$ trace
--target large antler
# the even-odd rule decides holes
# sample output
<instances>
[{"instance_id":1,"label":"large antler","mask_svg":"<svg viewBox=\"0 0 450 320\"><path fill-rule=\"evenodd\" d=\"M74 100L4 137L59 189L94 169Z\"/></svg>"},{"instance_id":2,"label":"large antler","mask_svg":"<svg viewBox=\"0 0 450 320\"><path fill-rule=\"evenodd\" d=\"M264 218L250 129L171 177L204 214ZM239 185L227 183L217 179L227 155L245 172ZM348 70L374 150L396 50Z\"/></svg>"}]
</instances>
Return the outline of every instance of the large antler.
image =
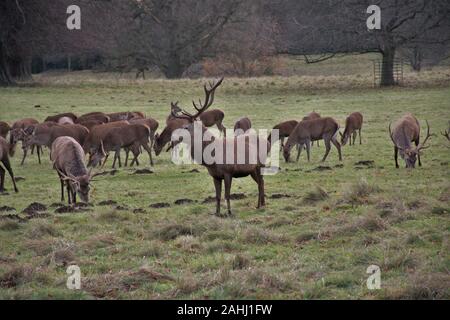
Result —
<instances>
[{"instance_id":1,"label":"large antler","mask_svg":"<svg viewBox=\"0 0 450 320\"><path fill-rule=\"evenodd\" d=\"M205 96L205 100L203 103L199 99L199 106L192 100L193 105L197 112L194 115L181 109L182 116L178 115L173 106L178 107L176 103L172 105L172 109L171 113L174 117L178 118L182 118L189 119L191 122L197 118L213 104L215 91L221 84L224 78L223 77L215 83L209 81L209 90L205 84L204 86Z\"/></svg>"},{"instance_id":2,"label":"large antler","mask_svg":"<svg viewBox=\"0 0 450 320\"><path fill-rule=\"evenodd\" d=\"M432 135L430 132L430 129L428 121L426 119L427 129L427 134L425 140L417 146L417 150L420 151L420 150L428 148L430 146L425 146L425 144L427 141Z\"/></svg>"}]
</instances>

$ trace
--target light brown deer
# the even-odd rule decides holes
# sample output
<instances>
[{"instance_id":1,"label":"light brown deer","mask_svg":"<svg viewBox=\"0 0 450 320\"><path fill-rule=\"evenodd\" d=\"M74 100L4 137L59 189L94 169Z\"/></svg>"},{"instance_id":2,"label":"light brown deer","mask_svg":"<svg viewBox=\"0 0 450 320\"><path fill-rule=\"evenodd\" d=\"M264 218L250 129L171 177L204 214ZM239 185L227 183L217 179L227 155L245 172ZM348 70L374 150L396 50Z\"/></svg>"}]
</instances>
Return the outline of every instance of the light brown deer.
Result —
<instances>
[{"instance_id":1,"label":"light brown deer","mask_svg":"<svg viewBox=\"0 0 450 320\"><path fill-rule=\"evenodd\" d=\"M63 125L53 124L48 122L46 123L40 124L35 127L31 135L27 136L24 142L26 146L36 145L41 146L46 146L50 148L55 140L59 137L66 136L74 138L79 144L83 144L88 136L90 131L85 127L79 124L67 125Z\"/></svg>"},{"instance_id":2,"label":"light brown deer","mask_svg":"<svg viewBox=\"0 0 450 320\"><path fill-rule=\"evenodd\" d=\"M237 136L243 134L244 134L252 127L251 120L247 117L241 117L235 122L234 129L234 135Z\"/></svg>"},{"instance_id":3,"label":"light brown deer","mask_svg":"<svg viewBox=\"0 0 450 320\"><path fill-rule=\"evenodd\" d=\"M28 152L28 147L25 146L24 141L27 136L31 133L35 126L40 123L36 119L32 118L27 118L16 121L11 127L10 134L10 144L14 150L18 141L22 141L22 145L23 155L21 165L23 165L27 156ZM38 145L36 149L39 163L41 163L40 156L42 153L42 148ZM32 144L31 149L31 154L33 154L36 146Z\"/></svg>"},{"instance_id":4,"label":"light brown deer","mask_svg":"<svg viewBox=\"0 0 450 320\"><path fill-rule=\"evenodd\" d=\"M150 151L153 146L155 141L155 135L157 128L158 130L159 125L158 121L154 119L149 117L150 118L137 118L131 119L129 120L130 124L141 124L145 125L149 127L151 132L150 135ZM125 166L127 166L129 153L129 150L127 150L125 162ZM153 165L153 160L150 152L150 160L152 167ZM136 158L135 156L136 160L137 162L137 156Z\"/></svg>"},{"instance_id":5,"label":"light brown deer","mask_svg":"<svg viewBox=\"0 0 450 320\"><path fill-rule=\"evenodd\" d=\"M157 133L155 136L153 148L157 157L160 154L162 150L167 143L170 143L169 147L165 150L168 151L176 145L176 143L172 143L171 138L174 131L181 128L185 125L189 123L187 119L181 119L172 117L168 117L166 121L166 126L160 134Z\"/></svg>"},{"instance_id":6,"label":"light brown deer","mask_svg":"<svg viewBox=\"0 0 450 320\"><path fill-rule=\"evenodd\" d=\"M0 136L6 139L7 136L11 128L9 124L7 122L1 121L0 122Z\"/></svg>"},{"instance_id":7,"label":"light brown deer","mask_svg":"<svg viewBox=\"0 0 450 320\"><path fill-rule=\"evenodd\" d=\"M312 120L316 119L321 118L321 115L318 113L314 111L312 111L302 118L302 120ZM317 141L317 145L319 148L320 144L319 146L319 141ZM311 144L311 147L313 147L313 144Z\"/></svg>"},{"instance_id":8,"label":"light brown deer","mask_svg":"<svg viewBox=\"0 0 450 320\"><path fill-rule=\"evenodd\" d=\"M331 143L335 146L338 151L340 161L342 161L341 148L337 138L339 127L338 123L332 118L327 117L310 120L306 120L299 122L289 137L283 149L283 155L286 161L289 162L290 152L293 146L300 145L296 161L298 161L304 145L306 148L308 161L310 161L310 146L313 141L324 140L326 149L322 162L325 161L331 149Z\"/></svg>"},{"instance_id":9,"label":"light brown deer","mask_svg":"<svg viewBox=\"0 0 450 320\"><path fill-rule=\"evenodd\" d=\"M341 136L341 144L344 146L349 140L349 145L355 144L355 142L357 134L359 134L359 138L360 144L362 144L361 131L363 123L363 117L361 113L359 112L355 112L353 113L352 113L346 118L345 125L344 133L339 132Z\"/></svg>"},{"instance_id":10,"label":"light brown deer","mask_svg":"<svg viewBox=\"0 0 450 320\"><path fill-rule=\"evenodd\" d=\"M87 128L91 131L93 127L105 123L99 120L86 120L84 121L77 123Z\"/></svg>"},{"instance_id":11,"label":"light brown deer","mask_svg":"<svg viewBox=\"0 0 450 320\"><path fill-rule=\"evenodd\" d=\"M76 197L78 193L82 202L88 203L91 179L91 172L87 170L84 159L84 153L80 144L74 139L72 137L62 136L54 140L51 147L51 159L53 162L53 166L59 176L61 188L61 201L64 201L64 186L66 183L69 204L77 202Z\"/></svg>"},{"instance_id":12,"label":"light brown deer","mask_svg":"<svg viewBox=\"0 0 450 320\"><path fill-rule=\"evenodd\" d=\"M0 163L1 161L0 168L0 193L2 193L6 191L4 187L5 175L5 168L9 174L12 180L14 188L14 190L17 194L18 190L18 189L16 185L13 171L10 163L9 156L13 156L14 151L13 146L9 144L5 138L1 137L0 138Z\"/></svg>"},{"instance_id":13,"label":"light brown deer","mask_svg":"<svg viewBox=\"0 0 450 320\"><path fill-rule=\"evenodd\" d=\"M398 120L394 125L393 129L391 130L392 123L389 124L389 134L394 146L394 156L396 168L399 168L398 159L398 153L400 153L401 158L405 160L406 168L414 168L418 158L419 166L422 166L420 155L420 151L429 147L424 145L431 136L428 121L426 121L427 125L427 134L422 144L420 141L420 124L416 117L408 113ZM411 142L415 142L415 146L411 146Z\"/></svg>"},{"instance_id":14,"label":"light brown deer","mask_svg":"<svg viewBox=\"0 0 450 320\"><path fill-rule=\"evenodd\" d=\"M151 160L151 149L148 144L149 142L151 131L147 125L139 124L129 124L129 125L110 129L101 142L100 148L96 150L92 156L89 165L96 166L105 158L105 163L108 157L110 151L114 151L115 153L113 164L114 169L117 158L119 163L119 167L121 167L121 161L119 156L121 148L130 147L134 155L134 158L131 165L136 161L139 154L139 148L143 147L148 153Z\"/></svg>"},{"instance_id":15,"label":"light brown deer","mask_svg":"<svg viewBox=\"0 0 450 320\"><path fill-rule=\"evenodd\" d=\"M231 216L230 197L232 178L244 177L249 175L255 180L258 185L258 208L265 206L264 181L261 170L266 160L258 158L256 163L251 163L250 159L252 154L259 154L259 142L256 144L250 140L250 135L242 135L237 137L223 138L214 138L214 143L223 144L223 158L219 159L220 163L215 162L211 163L204 161L203 154L198 159L198 152L195 152L194 144L191 140L190 147L191 157L198 163L206 167L209 173L213 177L216 194L216 215L220 215L220 205L221 199L222 181L224 181L225 189L225 197L227 204L227 213ZM223 78L214 84L210 84L209 89L204 85L205 95L205 101L198 106L194 102L194 107L197 111L193 115L183 110L181 115L173 114L174 117L183 119L188 121L188 124L183 127L190 133L191 138L197 139L203 137L194 137L194 126L201 126L203 134L209 130L199 122L195 122L203 112L213 104L215 91L222 82ZM241 143L245 146L245 159L244 163L238 163L237 145ZM201 140L202 152L213 141L205 141ZM234 150L234 157L227 159L227 150ZM267 141L262 141L267 145Z\"/></svg>"},{"instance_id":16,"label":"light brown deer","mask_svg":"<svg viewBox=\"0 0 450 320\"><path fill-rule=\"evenodd\" d=\"M272 130L278 130L278 137L280 140L280 147L282 151L284 144L284 139L290 135L295 128L297 126L298 122L297 120L289 120L280 123L274 126ZM275 141L271 141L272 137L272 132L267 139L272 143L275 143Z\"/></svg>"},{"instance_id":17,"label":"light brown deer","mask_svg":"<svg viewBox=\"0 0 450 320\"><path fill-rule=\"evenodd\" d=\"M145 115L141 112L116 112L114 113L109 113L106 115L110 118L110 122L120 121L127 120L142 118L145 118Z\"/></svg>"}]
</instances>

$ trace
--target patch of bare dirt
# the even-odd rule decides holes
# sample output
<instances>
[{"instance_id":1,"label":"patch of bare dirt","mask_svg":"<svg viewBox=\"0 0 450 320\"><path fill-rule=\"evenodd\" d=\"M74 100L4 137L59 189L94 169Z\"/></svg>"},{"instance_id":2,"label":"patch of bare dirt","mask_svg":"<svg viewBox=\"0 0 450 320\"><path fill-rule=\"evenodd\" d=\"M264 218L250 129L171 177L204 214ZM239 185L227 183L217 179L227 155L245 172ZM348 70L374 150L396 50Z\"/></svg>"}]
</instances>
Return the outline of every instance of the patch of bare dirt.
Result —
<instances>
[{"instance_id":1,"label":"patch of bare dirt","mask_svg":"<svg viewBox=\"0 0 450 320\"><path fill-rule=\"evenodd\" d=\"M104 200L106 201L102 201L97 204L100 206L116 205L117 205L117 202L113 200Z\"/></svg>"},{"instance_id":2,"label":"patch of bare dirt","mask_svg":"<svg viewBox=\"0 0 450 320\"><path fill-rule=\"evenodd\" d=\"M288 194L274 193L276 194L273 194L269 197L272 199L288 198L289 198L292 196Z\"/></svg>"},{"instance_id":3,"label":"patch of bare dirt","mask_svg":"<svg viewBox=\"0 0 450 320\"><path fill-rule=\"evenodd\" d=\"M15 179L16 182L25 181L26 179L25 178L20 176L16 176Z\"/></svg>"},{"instance_id":4,"label":"patch of bare dirt","mask_svg":"<svg viewBox=\"0 0 450 320\"><path fill-rule=\"evenodd\" d=\"M16 209L12 207L6 206L1 206L0 208L0 212L16 211Z\"/></svg>"},{"instance_id":5,"label":"patch of bare dirt","mask_svg":"<svg viewBox=\"0 0 450 320\"><path fill-rule=\"evenodd\" d=\"M150 205L149 207L154 208L166 208L172 206L168 203L162 202L158 203L155 203Z\"/></svg>"},{"instance_id":6,"label":"patch of bare dirt","mask_svg":"<svg viewBox=\"0 0 450 320\"><path fill-rule=\"evenodd\" d=\"M47 207L43 204L35 202L33 202L26 208L22 211L22 213L33 214L31 213L38 212L45 212L47 209Z\"/></svg>"},{"instance_id":7,"label":"patch of bare dirt","mask_svg":"<svg viewBox=\"0 0 450 320\"><path fill-rule=\"evenodd\" d=\"M142 208L137 208L133 210L133 213L138 214L144 214L148 212Z\"/></svg>"},{"instance_id":8,"label":"patch of bare dirt","mask_svg":"<svg viewBox=\"0 0 450 320\"><path fill-rule=\"evenodd\" d=\"M187 204L195 202L194 200L186 198L181 198L183 199L178 199L173 203L176 205L180 205Z\"/></svg>"},{"instance_id":9,"label":"patch of bare dirt","mask_svg":"<svg viewBox=\"0 0 450 320\"><path fill-rule=\"evenodd\" d=\"M230 195L230 199L233 200L238 200L247 198L247 196L243 193L233 193Z\"/></svg>"},{"instance_id":10,"label":"patch of bare dirt","mask_svg":"<svg viewBox=\"0 0 450 320\"><path fill-rule=\"evenodd\" d=\"M149 169L138 169L134 171L133 174L152 174L155 172Z\"/></svg>"}]
</instances>

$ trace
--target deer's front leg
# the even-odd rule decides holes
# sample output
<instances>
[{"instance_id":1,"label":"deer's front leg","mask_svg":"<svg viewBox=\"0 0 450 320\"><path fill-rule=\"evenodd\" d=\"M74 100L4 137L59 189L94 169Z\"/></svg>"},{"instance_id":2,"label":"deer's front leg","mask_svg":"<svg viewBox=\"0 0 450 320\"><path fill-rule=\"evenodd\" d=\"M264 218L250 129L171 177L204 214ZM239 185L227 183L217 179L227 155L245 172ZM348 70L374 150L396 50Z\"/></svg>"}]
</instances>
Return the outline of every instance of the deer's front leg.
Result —
<instances>
[{"instance_id":1,"label":"deer's front leg","mask_svg":"<svg viewBox=\"0 0 450 320\"><path fill-rule=\"evenodd\" d=\"M225 197L227 204L227 213L230 215L232 215L230 201L231 188L232 176L228 174L224 176L225 193Z\"/></svg>"},{"instance_id":2,"label":"deer's front leg","mask_svg":"<svg viewBox=\"0 0 450 320\"><path fill-rule=\"evenodd\" d=\"M220 215L220 207L221 197L222 181L221 179L213 178L214 179L214 183L216 194L216 215Z\"/></svg>"}]
</instances>

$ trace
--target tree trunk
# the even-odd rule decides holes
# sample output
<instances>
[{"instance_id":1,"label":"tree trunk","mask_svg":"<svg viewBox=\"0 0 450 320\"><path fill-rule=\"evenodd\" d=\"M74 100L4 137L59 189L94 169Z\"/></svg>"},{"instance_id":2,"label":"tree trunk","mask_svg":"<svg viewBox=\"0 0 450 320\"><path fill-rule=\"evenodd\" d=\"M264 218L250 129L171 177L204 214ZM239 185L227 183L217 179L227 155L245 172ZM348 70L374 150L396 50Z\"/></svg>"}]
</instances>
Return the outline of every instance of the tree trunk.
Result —
<instances>
[{"instance_id":1,"label":"tree trunk","mask_svg":"<svg viewBox=\"0 0 450 320\"><path fill-rule=\"evenodd\" d=\"M380 85L383 86L392 86L396 84L394 78L394 64L395 52L395 48L388 48L382 52L382 60L381 81Z\"/></svg>"},{"instance_id":2,"label":"tree trunk","mask_svg":"<svg viewBox=\"0 0 450 320\"><path fill-rule=\"evenodd\" d=\"M185 65L181 63L180 58L175 54L173 54L168 60L167 64L161 67L161 69L165 76L169 79L174 79L181 78L183 74L186 69Z\"/></svg>"},{"instance_id":3,"label":"tree trunk","mask_svg":"<svg viewBox=\"0 0 450 320\"><path fill-rule=\"evenodd\" d=\"M14 81L10 73L8 60L2 43L0 40L0 86L6 86L14 84Z\"/></svg>"}]
</instances>

